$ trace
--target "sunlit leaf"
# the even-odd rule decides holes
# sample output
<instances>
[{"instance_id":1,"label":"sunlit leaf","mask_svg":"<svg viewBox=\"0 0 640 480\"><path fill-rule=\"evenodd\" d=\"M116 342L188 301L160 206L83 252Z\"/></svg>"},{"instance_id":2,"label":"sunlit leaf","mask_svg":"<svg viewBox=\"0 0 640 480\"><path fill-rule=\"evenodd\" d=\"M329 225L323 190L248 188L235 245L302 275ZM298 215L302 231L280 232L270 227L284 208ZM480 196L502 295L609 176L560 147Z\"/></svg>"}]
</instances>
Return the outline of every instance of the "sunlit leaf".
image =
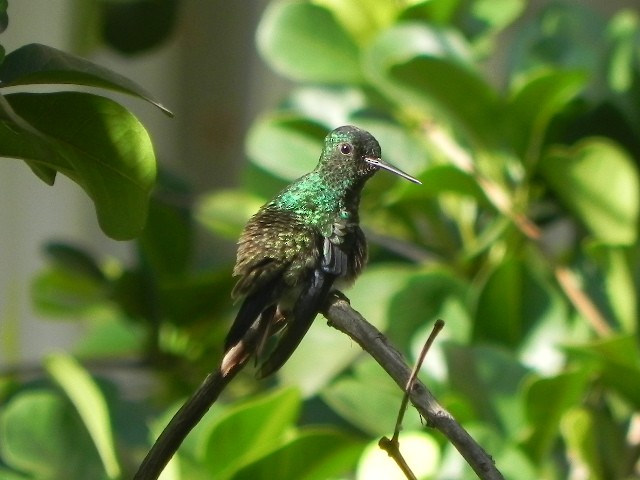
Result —
<instances>
[{"instance_id":1,"label":"sunlit leaf","mask_svg":"<svg viewBox=\"0 0 640 480\"><path fill-rule=\"evenodd\" d=\"M3 87L21 85L44 84L71 84L102 88L121 92L141 98L160 108L164 113L172 115L170 111L163 106L144 89L133 81L106 68L95 64L83 58L62 51L49 46L38 44L30 44L19 48L6 55L5 61L0 67L0 81Z\"/></svg>"},{"instance_id":2,"label":"sunlit leaf","mask_svg":"<svg viewBox=\"0 0 640 480\"><path fill-rule=\"evenodd\" d=\"M150 139L144 127L124 107L103 97L82 93L69 92L45 94L12 94L5 96L17 114L39 132L46 135L46 144L32 132L4 119L0 119L0 154L29 161L64 174L80 185L94 201L99 222L106 234L117 239L130 239L139 234L145 224L149 194L155 182L156 167L154 153Z\"/></svg>"},{"instance_id":3,"label":"sunlit leaf","mask_svg":"<svg viewBox=\"0 0 640 480\"><path fill-rule=\"evenodd\" d=\"M121 472L117 457L116 449L111 426L111 419L106 401L102 393L87 371L82 368L79 363L70 356L60 354L49 356L45 362L45 366L49 374L70 399L88 431L102 461L105 470L109 478L116 479L120 477Z\"/></svg>"},{"instance_id":4,"label":"sunlit leaf","mask_svg":"<svg viewBox=\"0 0 640 480\"><path fill-rule=\"evenodd\" d=\"M524 408L521 399L522 384L529 371L514 355L503 349L489 346L465 347L451 343L444 346L448 370L448 377L450 388L466 399L475 412L475 419L511 438L521 434L526 424Z\"/></svg>"},{"instance_id":5,"label":"sunlit leaf","mask_svg":"<svg viewBox=\"0 0 640 480\"><path fill-rule=\"evenodd\" d=\"M560 374L554 377L537 379L530 382L526 391L526 408L529 427L524 446L532 458L540 461L549 454L551 449L558 437L558 424L564 413L570 408L579 402L584 393L584 389L588 380L588 371L574 371Z\"/></svg>"},{"instance_id":6,"label":"sunlit leaf","mask_svg":"<svg viewBox=\"0 0 640 480\"><path fill-rule=\"evenodd\" d=\"M34 478L45 480L56 480L64 478L100 478L104 473L100 460L86 430L68 401L52 392L40 390L21 392L0 412L0 455L6 464L20 471L27 472Z\"/></svg>"},{"instance_id":7,"label":"sunlit leaf","mask_svg":"<svg viewBox=\"0 0 640 480\"><path fill-rule=\"evenodd\" d=\"M564 311L557 308L557 295L548 282L528 265L520 260L506 259L489 275L487 281L481 290L478 298L474 324L474 337L478 340L489 340L513 347L519 345L532 330L537 323L553 319L557 321L564 319Z\"/></svg>"},{"instance_id":8,"label":"sunlit leaf","mask_svg":"<svg viewBox=\"0 0 640 480\"><path fill-rule=\"evenodd\" d=\"M599 373L604 383L629 401L636 409L640 409L640 359L640 352L634 335L620 335L582 345L574 345L565 347L570 354L572 358L595 361L595 363L590 363Z\"/></svg>"},{"instance_id":9,"label":"sunlit leaf","mask_svg":"<svg viewBox=\"0 0 640 480\"><path fill-rule=\"evenodd\" d=\"M537 158L543 145L544 136L552 118L566 108L568 104L586 85L588 77L584 71L573 71L551 70L542 73L538 72L523 79L517 89L509 100L508 109L511 121L509 125L516 148L527 161Z\"/></svg>"},{"instance_id":10,"label":"sunlit leaf","mask_svg":"<svg viewBox=\"0 0 640 480\"><path fill-rule=\"evenodd\" d=\"M265 201L265 200L238 190L217 190L201 198L196 208L196 219L204 226L208 229L217 234L235 240L239 237L244 226L251 216L256 213Z\"/></svg>"},{"instance_id":11,"label":"sunlit leaf","mask_svg":"<svg viewBox=\"0 0 640 480\"><path fill-rule=\"evenodd\" d=\"M549 185L570 211L585 225L596 239L606 244L615 245L630 245L636 242L638 230L638 216L640 212L640 180L636 165L627 152L611 141L601 138L588 138L570 148L556 147L545 156L541 164L541 172Z\"/></svg>"},{"instance_id":12,"label":"sunlit leaf","mask_svg":"<svg viewBox=\"0 0 640 480\"><path fill-rule=\"evenodd\" d=\"M246 151L252 162L275 175L288 180L293 180L312 170L318 162L322 148L322 141L328 132L329 128L324 128L317 124L299 117L281 116L263 118L255 123L249 132L246 142Z\"/></svg>"},{"instance_id":13,"label":"sunlit leaf","mask_svg":"<svg viewBox=\"0 0 640 480\"><path fill-rule=\"evenodd\" d=\"M473 139L493 145L499 142L501 120L498 98L493 90L472 67L466 43L455 31L437 27L432 27L413 22L397 26L384 31L367 50L364 63L368 79L386 95L410 112L420 109L429 118L442 116L462 128Z\"/></svg>"},{"instance_id":14,"label":"sunlit leaf","mask_svg":"<svg viewBox=\"0 0 640 480\"><path fill-rule=\"evenodd\" d=\"M275 450L259 460L247 466L234 475L234 480L258 480L285 479L324 480L330 478L337 478L341 475L352 470L362 449L362 443L342 432L326 428L307 428L297 432Z\"/></svg>"},{"instance_id":15,"label":"sunlit leaf","mask_svg":"<svg viewBox=\"0 0 640 480\"><path fill-rule=\"evenodd\" d=\"M283 434L291 428L300 411L300 394L294 389L283 389L244 402L227 410L218 418L201 447L204 463L211 475L217 478L227 478L235 472L271 452L283 443Z\"/></svg>"},{"instance_id":16,"label":"sunlit leaf","mask_svg":"<svg viewBox=\"0 0 640 480\"><path fill-rule=\"evenodd\" d=\"M333 410L351 424L372 436L388 435L393 430L396 417L388 414L399 409L403 392L392 379L383 374L382 367L369 356L358 360L351 372L338 378L321 391L321 397ZM403 425L404 429L420 428L420 418L411 414L406 416Z\"/></svg>"},{"instance_id":17,"label":"sunlit leaf","mask_svg":"<svg viewBox=\"0 0 640 480\"><path fill-rule=\"evenodd\" d=\"M263 56L275 70L288 77L300 81L310 81L324 83L337 83L358 82L361 77L359 65L359 50L355 42L337 21L331 12L322 6L296 1L278 1L270 4L264 14L258 27L257 36L257 46Z\"/></svg>"},{"instance_id":18,"label":"sunlit leaf","mask_svg":"<svg viewBox=\"0 0 640 480\"><path fill-rule=\"evenodd\" d=\"M598 435L593 415L587 408L575 408L566 414L560 424L560 429L567 444L568 450L571 454L571 466L574 471L586 471L590 473L590 478L599 479L605 479L603 468L598 453L597 439Z\"/></svg>"}]
</instances>

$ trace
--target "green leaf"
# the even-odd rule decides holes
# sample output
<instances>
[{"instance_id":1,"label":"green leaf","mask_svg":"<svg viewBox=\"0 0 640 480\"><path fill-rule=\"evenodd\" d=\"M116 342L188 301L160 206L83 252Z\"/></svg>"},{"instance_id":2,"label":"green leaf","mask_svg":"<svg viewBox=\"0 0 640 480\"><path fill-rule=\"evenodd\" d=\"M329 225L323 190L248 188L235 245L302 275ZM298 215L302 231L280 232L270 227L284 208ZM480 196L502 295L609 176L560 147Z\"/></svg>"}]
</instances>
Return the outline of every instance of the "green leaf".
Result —
<instances>
[{"instance_id":1,"label":"green leaf","mask_svg":"<svg viewBox=\"0 0 640 480\"><path fill-rule=\"evenodd\" d=\"M217 317L228 312L228 308L231 306L230 293L234 281L230 274L231 266L217 270L192 273L188 275L165 279L159 282L159 301L168 321L181 325L196 325L205 318L209 321L213 317ZM123 301L141 302L137 292L128 292L126 281L122 286L119 299ZM148 307L142 304L143 309Z\"/></svg>"},{"instance_id":2,"label":"green leaf","mask_svg":"<svg viewBox=\"0 0 640 480\"><path fill-rule=\"evenodd\" d=\"M352 425L372 436L389 435L393 430L395 417L388 414L399 409L402 396L402 392L391 378L384 374L381 366L370 357L366 357L356 363L351 373L342 375L321 391L321 397L328 406ZM403 425L404 429L420 428L420 420L418 416L410 414L406 416Z\"/></svg>"},{"instance_id":3,"label":"green leaf","mask_svg":"<svg viewBox=\"0 0 640 480\"><path fill-rule=\"evenodd\" d=\"M95 281L106 281L106 276L92 255L85 250L77 246L71 244L54 241L50 241L45 246L45 251L48 257L52 260L54 264L70 272L76 273L79 275L85 276Z\"/></svg>"},{"instance_id":4,"label":"green leaf","mask_svg":"<svg viewBox=\"0 0 640 480\"><path fill-rule=\"evenodd\" d=\"M420 199L431 198L437 197L444 193L453 193L465 197L469 197L486 206L491 206L485 192L474 177L468 173L461 170L453 165L431 165L425 172L420 174L420 179L423 187L409 190L403 195L403 201L410 202Z\"/></svg>"},{"instance_id":5,"label":"green leaf","mask_svg":"<svg viewBox=\"0 0 640 480\"><path fill-rule=\"evenodd\" d=\"M5 463L15 469L30 474L30 478L36 478L40 480L53 480L77 478L102 478L104 471L86 430L69 404L65 399L49 391L36 390L19 393L0 412L0 455Z\"/></svg>"},{"instance_id":6,"label":"green leaf","mask_svg":"<svg viewBox=\"0 0 640 480\"><path fill-rule=\"evenodd\" d=\"M112 359L138 355L146 345L148 331L141 325L132 323L129 319L123 318L123 313L114 307L92 312L89 323L83 325L83 335L74 345L72 352L77 357L95 359L99 358Z\"/></svg>"},{"instance_id":7,"label":"green leaf","mask_svg":"<svg viewBox=\"0 0 640 480\"><path fill-rule=\"evenodd\" d=\"M195 216L199 223L209 230L223 237L236 240L240 235L244 226L251 216L256 213L265 201L265 200L240 190L218 190L200 198L196 206Z\"/></svg>"},{"instance_id":8,"label":"green leaf","mask_svg":"<svg viewBox=\"0 0 640 480\"><path fill-rule=\"evenodd\" d=\"M323 7L298 1L280 1L269 4L257 29L257 45L260 52L267 62L278 72L296 81L307 81L317 83L350 83L362 81L359 65L359 49L355 42L337 21L330 11Z\"/></svg>"},{"instance_id":9,"label":"green leaf","mask_svg":"<svg viewBox=\"0 0 640 480\"><path fill-rule=\"evenodd\" d=\"M462 128L473 139L493 145L501 143L500 130L501 119L497 95L485 81L474 71L465 42L455 31L408 22L384 31L367 50L364 61L365 71L369 80L387 96L410 112L420 111L421 115L428 118L442 117Z\"/></svg>"},{"instance_id":10,"label":"green leaf","mask_svg":"<svg viewBox=\"0 0 640 480\"><path fill-rule=\"evenodd\" d=\"M485 56L491 52L495 37L502 33L506 26L515 20L525 8L527 4L524 0L477 0L468 5L468 15L471 17L458 22L463 23L465 32L471 38L474 45L474 49L478 52L478 56Z\"/></svg>"},{"instance_id":11,"label":"green leaf","mask_svg":"<svg viewBox=\"0 0 640 480\"><path fill-rule=\"evenodd\" d=\"M636 165L628 153L612 141L602 138L588 138L569 148L559 146L551 150L541 161L541 171L549 186L568 208L588 229L595 238L603 243L611 245L632 245L637 241L638 217L640 210L640 182Z\"/></svg>"},{"instance_id":12,"label":"green leaf","mask_svg":"<svg viewBox=\"0 0 640 480\"><path fill-rule=\"evenodd\" d=\"M537 379L530 382L525 393L526 410L529 429L524 445L530 457L539 463L548 456L559 434L558 425L565 412L574 405L578 404L583 397L590 376L586 370L561 373L553 377Z\"/></svg>"},{"instance_id":13,"label":"green leaf","mask_svg":"<svg viewBox=\"0 0 640 480\"><path fill-rule=\"evenodd\" d=\"M361 89L348 86L307 86L295 89L287 99L286 108L291 107L304 118L325 126L329 130L337 126L352 123L349 119L358 112L367 108L367 98Z\"/></svg>"},{"instance_id":14,"label":"green leaf","mask_svg":"<svg viewBox=\"0 0 640 480\"><path fill-rule=\"evenodd\" d=\"M499 264L489 276L479 295L475 317L473 335L476 340L497 342L510 347L517 347L534 329L540 322L564 320L564 311L559 308L556 299L556 293L547 282L524 262L512 259L508 259Z\"/></svg>"},{"instance_id":15,"label":"green leaf","mask_svg":"<svg viewBox=\"0 0 640 480\"><path fill-rule=\"evenodd\" d=\"M34 304L37 310L42 313L50 316L66 318L70 316L80 319L84 316L89 314L101 306L108 298L108 290L105 284L80 273L57 267L39 272L31 284L31 293Z\"/></svg>"},{"instance_id":16,"label":"green leaf","mask_svg":"<svg viewBox=\"0 0 640 480\"><path fill-rule=\"evenodd\" d=\"M395 2L374 0L315 0L314 3L323 6L332 12L345 30L348 31L353 38L358 40L359 44L365 44L381 30L392 24L403 5L399 2Z\"/></svg>"},{"instance_id":17,"label":"green leaf","mask_svg":"<svg viewBox=\"0 0 640 480\"><path fill-rule=\"evenodd\" d=\"M160 169L159 184L150 200L148 219L139 240L140 251L155 275L162 276L179 275L184 273L190 261L193 248L193 224L189 207L173 199L188 196L190 192L178 179L172 178Z\"/></svg>"},{"instance_id":18,"label":"green leaf","mask_svg":"<svg viewBox=\"0 0 640 480\"><path fill-rule=\"evenodd\" d=\"M622 328L622 332L627 333L637 332L639 326L637 311L638 305L636 295L636 284L633 274L633 253L626 248L597 244L587 246L586 250L590 257L594 258L602 270L602 280L597 282L597 289L602 288L602 282L604 282L609 305L616 321Z\"/></svg>"},{"instance_id":19,"label":"green leaf","mask_svg":"<svg viewBox=\"0 0 640 480\"><path fill-rule=\"evenodd\" d=\"M585 408L575 408L566 414L560 424L560 430L567 444L567 452L572 460L572 469L578 471L589 472L589 478L596 480L605 480L605 476L598 452L598 446L597 446L599 434L596 429L596 423L592 412Z\"/></svg>"},{"instance_id":20,"label":"green leaf","mask_svg":"<svg viewBox=\"0 0 640 480\"><path fill-rule=\"evenodd\" d=\"M139 0L135 1L113 1L99 2L101 17L102 36L106 44L120 52L130 55L143 52L160 45L171 35L179 16L178 14L179 0L166 0L158 1Z\"/></svg>"},{"instance_id":21,"label":"green leaf","mask_svg":"<svg viewBox=\"0 0 640 480\"><path fill-rule=\"evenodd\" d=\"M381 147L383 158L395 166L415 176L420 172L424 170L427 164L427 153L424 147L422 138L400 125L388 120L362 115L354 115L351 119L351 123L370 132L378 141Z\"/></svg>"},{"instance_id":22,"label":"green leaf","mask_svg":"<svg viewBox=\"0 0 640 480\"><path fill-rule=\"evenodd\" d=\"M444 344L450 389L460 394L473 407L476 419L493 428L510 438L520 435L526 424L521 396L522 384L528 372L525 366L516 359L514 355L500 348L486 346L480 347L464 347L452 343Z\"/></svg>"},{"instance_id":23,"label":"green leaf","mask_svg":"<svg viewBox=\"0 0 640 480\"><path fill-rule=\"evenodd\" d=\"M321 153L324 138L328 132L329 128L324 128L316 123L297 117L279 115L265 118L260 120L253 125L247 136L246 145L247 154L253 163L271 173L287 180L293 180L312 170L317 163Z\"/></svg>"},{"instance_id":24,"label":"green leaf","mask_svg":"<svg viewBox=\"0 0 640 480\"><path fill-rule=\"evenodd\" d=\"M351 437L333 430L317 428L308 428L299 432L276 449L264 457L240 470L232 479L237 480L325 480L329 478L339 478L354 468L359 455L362 450L362 444Z\"/></svg>"},{"instance_id":25,"label":"green leaf","mask_svg":"<svg viewBox=\"0 0 640 480\"><path fill-rule=\"evenodd\" d=\"M45 367L52 378L62 389L71 401L88 431L101 459L105 470L109 478L116 479L120 477L121 472L117 457L115 444L111 427L111 420L106 401L101 391L88 373L72 357L61 354L49 356L45 361Z\"/></svg>"},{"instance_id":26,"label":"green leaf","mask_svg":"<svg viewBox=\"0 0 640 480\"><path fill-rule=\"evenodd\" d=\"M23 159L63 173L81 186L94 201L100 225L107 235L119 240L130 239L139 234L146 221L148 198L155 181L156 167L152 144L146 131L136 118L120 105L103 97L82 93L68 93L44 94L10 94L5 97L19 116L47 138L48 145L44 145L41 139L32 132L4 119L0 119L0 152L3 156Z\"/></svg>"},{"instance_id":27,"label":"green leaf","mask_svg":"<svg viewBox=\"0 0 640 480\"><path fill-rule=\"evenodd\" d=\"M634 81L637 53L638 35L640 24L640 19L637 13L631 9L627 9L616 12L607 27L607 34L612 44L609 56L609 62L607 75L609 84L614 92L621 93L631 89Z\"/></svg>"},{"instance_id":28,"label":"green leaf","mask_svg":"<svg viewBox=\"0 0 640 480\"><path fill-rule=\"evenodd\" d=\"M409 345L417 333L421 337L425 328L430 330L435 320L442 317L446 324L446 328L438 338L443 342L447 340L454 340L461 343L468 343L472 327L472 323L468 313L464 314L464 310L454 318L449 318L441 316L447 308L452 306L452 302L463 306L468 292L468 287L465 282L450 270L444 267L435 267L428 270L417 272L407 281L402 289L393 297L389 310L389 317L394 321L389 331L389 337L393 343L399 346Z\"/></svg>"},{"instance_id":29,"label":"green leaf","mask_svg":"<svg viewBox=\"0 0 640 480\"><path fill-rule=\"evenodd\" d=\"M522 156L531 155L537 158L543 145L544 136L552 118L566 108L570 101L574 99L579 92L584 89L589 76L583 71L573 71L551 70L542 73L538 72L523 79L516 90L512 95L507 106L513 134L514 143Z\"/></svg>"},{"instance_id":30,"label":"green leaf","mask_svg":"<svg viewBox=\"0 0 640 480\"><path fill-rule=\"evenodd\" d=\"M212 478L230 478L238 470L264 456L282 444L284 434L291 428L300 411L300 396L297 390L289 388L280 390L249 400L227 410L215 423L201 445L204 465Z\"/></svg>"},{"instance_id":31,"label":"green leaf","mask_svg":"<svg viewBox=\"0 0 640 480\"><path fill-rule=\"evenodd\" d=\"M127 78L82 58L45 45L37 44L28 44L6 55L4 63L0 67L0 82L3 87L21 85L44 84L71 84L102 88L132 95L148 101L159 108L166 114L172 116L171 112L163 106L139 85Z\"/></svg>"},{"instance_id":32,"label":"green leaf","mask_svg":"<svg viewBox=\"0 0 640 480\"><path fill-rule=\"evenodd\" d=\"M635 335L621 335L583 345L564 347L574 358L595 360L595 366L604 384L618 393L632 404L635 409L640 409L640 353Z\"/></svg>"}]
</instances>

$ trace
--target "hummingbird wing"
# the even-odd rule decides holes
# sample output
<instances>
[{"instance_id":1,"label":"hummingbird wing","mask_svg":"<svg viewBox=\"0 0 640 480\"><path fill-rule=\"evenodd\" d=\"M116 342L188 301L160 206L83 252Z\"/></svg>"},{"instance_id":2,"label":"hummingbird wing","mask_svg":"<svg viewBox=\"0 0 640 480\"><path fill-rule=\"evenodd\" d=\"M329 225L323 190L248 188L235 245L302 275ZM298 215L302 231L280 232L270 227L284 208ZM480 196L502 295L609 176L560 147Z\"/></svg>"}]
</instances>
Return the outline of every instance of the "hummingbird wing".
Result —
<instances>
[{"instance_id":1,"label":"hummingbird wing","mask_svg":"<svg viewBox=\"0 0 640 480\"><path fill-rule=\"evenodd\" d=\"M239 240L237 261L234 270L234 276L239 277L232 293L233 299L243 298L243 302L225 341L225 351L241 340L254 323L261 317L263 312L279 302L282 295L298 285L309 264L313 265L319 255L315 233L292 213L280 210L274 210L267 205L248 222ZM269 318L260 318L260 322L269 322Z\"/></svg>"},{"instance_id":2,"label":"hummingbird wing","mask_svg":"<svg viewBox=\"0 0 640 480\"><path fill-rule=\"evenodd\" d=\"M310 282L309 288L302 291L295 304L290 318L287 319L287 325L281 337L272 353L260 367L259 377L265 377L278 370L290 357L298 346L326 301L336 276L330 273L325 272L322 268L314 269Z\"/></svg>"},{"instance_id":3,"label":"hummingbird wing","mask_svg":"<svg viewBox=\"0 0 640 480\"><path fill-rule=\"evenodd\" d=\"M279 278L276 276L260 288L245 298L227 335L225 341L225 351L227 351L242 339L249 329L268 307L275 303L277 296L277 286Z\"/></svg>"},{"instance_id":4,"label":"hummingbird wing","mask_svg":"<svg viewBox=\"0 0 640 480\"><path fill-rule=\"evenodd\" d=\"M309 329L315 318L325 304L336 278L346 275L349 265L349 259L347 253L342 249L340 244L332 242L329 238L325 237L323 241L322 255L319 267L313 270L308 288L303 289L294 306L286 327L277 345L272 353L260 368L259 376L264 377L278 370L291 356Z\"/></svg>"}]
</instances>

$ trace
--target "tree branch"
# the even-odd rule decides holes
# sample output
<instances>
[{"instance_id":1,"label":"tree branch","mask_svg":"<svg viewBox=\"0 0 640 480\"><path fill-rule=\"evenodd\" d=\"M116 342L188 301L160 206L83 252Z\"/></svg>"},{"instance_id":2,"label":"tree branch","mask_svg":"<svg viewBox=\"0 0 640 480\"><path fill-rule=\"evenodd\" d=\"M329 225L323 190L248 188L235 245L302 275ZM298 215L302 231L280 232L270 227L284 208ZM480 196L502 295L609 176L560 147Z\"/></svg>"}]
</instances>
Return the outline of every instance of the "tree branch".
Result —
<instances>
[{"instance_id":1,"label":"tree branch","mask_svg":"<svg viewBox=\"0 0 640 480\"><path fill-rule=\"evenodd\" d=\"M399 352L389 344L383 334L365 320L358 312L353 309L344 297L332 296L326 305L323 313L331 326L344 333L354 340L370 355L377 361L401 389L404 389L411 374L411 369L406 363ZM426 419L428 426L440 431L456 448L481 480L504 480L503 476L496 467L492 459L437 401L433 395L418 379L410 392L410 400L422 417Z\"/></svg>"}]
</instances>

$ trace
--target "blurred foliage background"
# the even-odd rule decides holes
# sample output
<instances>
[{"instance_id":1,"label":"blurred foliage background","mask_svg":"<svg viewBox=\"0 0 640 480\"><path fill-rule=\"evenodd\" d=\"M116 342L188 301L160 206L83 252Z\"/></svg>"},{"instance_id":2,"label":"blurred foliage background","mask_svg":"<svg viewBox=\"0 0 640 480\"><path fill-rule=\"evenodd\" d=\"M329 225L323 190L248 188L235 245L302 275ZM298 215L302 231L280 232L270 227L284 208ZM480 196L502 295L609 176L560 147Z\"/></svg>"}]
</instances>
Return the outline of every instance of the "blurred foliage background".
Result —
<instances>
[{"instance_id":1,"label":"blurred foliage background","mask_svg":"<svg viewBox=\"0 0 640 480\"><path fill-rule=\"evenodd\" d=\"M0 479L128 478L172 413L218 361L224 336L236 309L229 300L234 243L249 216L284 185L315 166L325 133L340 124L355 124L375 134L386 159L423 181L421 188L380 175L366 185L360 215L371 246L370 265L348 295L354 308L385 332L411 363L437 317L447 323L420 375L442 403L489 452L507 479L640 479L640 353L638 344L640 97L640 12L629 7L606 16L578 2L550 2L532 14L523 0L315 0L269 1L255 33L255 46L268 66L292 83L282 103L255 119L245 138L247 163L237 187L194 194L189 184L160 165L156 182L156 163L147 133L130 111L105 97L77 90L73 84L123 92L157 103L144 89L117 74L41 45L5 53L0 70L1 85L15 88L1 97L0 155L22 159L47 184L60 172L79 184L93 200L104 232L115 239L135 238L136 258L124 263L69 243L52 242L45 248L51 263L33 279L32 298L39 311L57 321L82 322L87 332L71 353L48 356L37 373L6 372L0 380ZM273 380L258 382L246 371L191 435L165 473L164 479L383 479L403 478L374 445L392 430L402 393L360 349L318 319L292 359ZM103 2L102 41L126 55L157 45L170 33L181 3L174 0ZM416 474L423 479L475 479L453 447L409 413L401 443ZM104 372L106 364L149 373L156 381L141 397L126 394L131 385ZM196 256L204 234L219 240L213 263ZM56 93L15 93L16 85L58 84Z\"/></svg>"}]
</instances>

